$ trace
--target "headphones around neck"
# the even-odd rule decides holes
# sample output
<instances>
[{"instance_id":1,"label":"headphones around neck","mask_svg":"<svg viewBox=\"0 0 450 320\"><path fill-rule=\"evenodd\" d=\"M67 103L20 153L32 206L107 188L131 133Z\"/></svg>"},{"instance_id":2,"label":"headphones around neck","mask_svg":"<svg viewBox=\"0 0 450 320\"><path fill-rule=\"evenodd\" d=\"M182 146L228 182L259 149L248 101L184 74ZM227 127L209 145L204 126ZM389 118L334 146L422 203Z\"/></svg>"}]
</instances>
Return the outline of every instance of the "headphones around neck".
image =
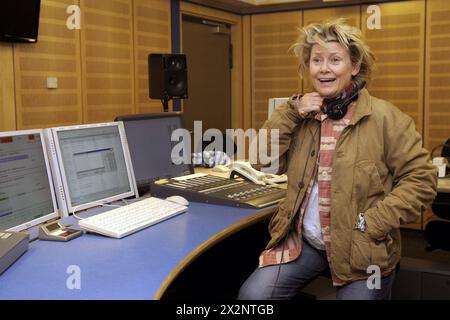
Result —
<instances>
[{"instance_id":1,"label":"headphones around neck","mask_svg":"<svg viewBox=\"0 0 450 320\"><path fill-rule=\"evenodd\" d=\"M333 120L337 120L341 119L346 115L349 105L358 98L360 90L365 86L366 82L363 80L360 85L356 86L352 93L346 98L342 98L340 97L327 101L325 113L326 113L327 117Z\"/></svg>"}]
</instances>

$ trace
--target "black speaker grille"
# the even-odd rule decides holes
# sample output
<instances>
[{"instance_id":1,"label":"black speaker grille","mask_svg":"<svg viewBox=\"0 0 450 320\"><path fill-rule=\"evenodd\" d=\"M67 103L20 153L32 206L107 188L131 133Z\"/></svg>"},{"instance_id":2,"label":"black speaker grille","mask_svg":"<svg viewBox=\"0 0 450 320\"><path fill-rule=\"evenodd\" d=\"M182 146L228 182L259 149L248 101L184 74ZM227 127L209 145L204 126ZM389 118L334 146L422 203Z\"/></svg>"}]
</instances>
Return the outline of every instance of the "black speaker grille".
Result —
<instances>
[{"instance_id":1,"label":"black speaker grille","mask_svg":"<svg viewBox=\"0 0 450 320\"><path fill-rule=\"evenodd\" d=\"M148 67L149 71L149 94L152 99L166 99L178 98L182 99L187 98L188 94L187 71L187 62L186 55L182 54L150 54L148 59L149 63Z\"/></svg>"}]
</instances>

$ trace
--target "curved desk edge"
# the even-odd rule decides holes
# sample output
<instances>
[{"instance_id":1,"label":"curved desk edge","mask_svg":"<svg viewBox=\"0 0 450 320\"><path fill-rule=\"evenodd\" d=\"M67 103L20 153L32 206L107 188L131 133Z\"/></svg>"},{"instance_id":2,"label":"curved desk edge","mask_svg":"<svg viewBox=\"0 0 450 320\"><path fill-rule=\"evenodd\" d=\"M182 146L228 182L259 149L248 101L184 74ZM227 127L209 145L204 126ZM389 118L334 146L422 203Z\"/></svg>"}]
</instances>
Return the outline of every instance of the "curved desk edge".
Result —
<instances>
[{"instance_id":1,"label":"curved desk edge","mask_svg":"<svg viewBox=\"0 0 450 320\"><path fill-rule=\"evenodd\" d=\"M221 241L249 226L270 217L279 206L264 209L249 217L230 226L208 239L190 253L170 272L153 297L154 300L160 300L167 289L180 274L194 261L202 254L209 249Z\"/></svg>"}]
</instances>

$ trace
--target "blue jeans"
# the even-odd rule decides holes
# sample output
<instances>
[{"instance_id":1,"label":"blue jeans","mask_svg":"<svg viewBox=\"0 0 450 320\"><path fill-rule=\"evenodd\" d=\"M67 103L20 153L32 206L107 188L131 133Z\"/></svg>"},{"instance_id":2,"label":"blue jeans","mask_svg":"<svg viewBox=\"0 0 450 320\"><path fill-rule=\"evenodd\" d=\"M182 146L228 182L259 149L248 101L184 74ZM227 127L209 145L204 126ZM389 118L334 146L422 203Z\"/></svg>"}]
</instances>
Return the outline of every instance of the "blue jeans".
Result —
<instances>
[{"instance_id":1,"label":"blue jeans","mask_svg":"<svg viewBox=\"0 0 450 320\"><path fill-rule=\"evenodd\" d=\"M285 264L268 266L261 268L257 268L244 283L239 290L238 300L274 300L291 299L304 287L318 276L329 270L327 259L325 251L321 251L312 247L305 241L303 241L300 257L293 261ZM336 296L337 300L385 300L390 298L390 294L395 275L395 271L380 280L380 289L369 289L366 280L358 280L344 286L336 287Z\"/></svg>"}]
</instances>

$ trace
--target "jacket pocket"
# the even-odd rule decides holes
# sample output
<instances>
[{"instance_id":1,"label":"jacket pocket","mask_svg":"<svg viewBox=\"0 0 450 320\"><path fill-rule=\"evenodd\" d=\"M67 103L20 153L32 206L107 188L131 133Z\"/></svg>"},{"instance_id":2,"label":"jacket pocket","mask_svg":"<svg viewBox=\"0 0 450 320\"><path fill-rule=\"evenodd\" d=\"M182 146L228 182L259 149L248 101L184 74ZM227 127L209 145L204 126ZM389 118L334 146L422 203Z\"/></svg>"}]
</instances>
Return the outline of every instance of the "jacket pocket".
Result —
<instances>
[{"instance_id":1,"label":"jacket pocket","mask_svg":"<svg viewBox=\"0 0 450 320\"><path fill-rule=\"evenodd\" d=\"M384 189L380 175L378 170L374 162L370 160L364 160L359 162L355 164L354 191L354 195L358 206L359 212L363 212L372 207L375 206L378 201L384 199L385 195Z\"/></svg>"},{"instance_id":2,"label":"jacket pocket","mask_svg":"<svg viewBox=\"0 0 450 320\"><path fill-rule=\"evenodd\" d=\"M367 233L364 233L358 230L352 230L352 239L350 253L350 265L353 270L367 272L367 268L371 265L376 265L382 270L386 269L389 265L390 259L388 254L387 245L393 239L389 236L383 241L376 241L370 238Z\"/></svg>"},{"instance_id":3,"label":"jacket pocket","mask_svg":"<svg viewBox=\"0 0 450 320\"><path fill-rule=\"evenodd\" d=\"M367 268L371 263L371 249L369 240L364 233L358 230L352 230L352 238L350 252L350 266L352 270L358 271L362 271L366 272Z\"/></svg>"},{"instance_id":4,"label":"jacket pocket","mask_svg":"<svg viewBox=\"0 0 450 320\"><path fill-rule=\"evenodd\" d=\"M382 241L372 240L370 241L372 252L371 264L377 266L382 270L386 269L389 265L389 257L387 249L387 244L388 238L386 238L386 239Z\"/></svg>"}]
</instances>

